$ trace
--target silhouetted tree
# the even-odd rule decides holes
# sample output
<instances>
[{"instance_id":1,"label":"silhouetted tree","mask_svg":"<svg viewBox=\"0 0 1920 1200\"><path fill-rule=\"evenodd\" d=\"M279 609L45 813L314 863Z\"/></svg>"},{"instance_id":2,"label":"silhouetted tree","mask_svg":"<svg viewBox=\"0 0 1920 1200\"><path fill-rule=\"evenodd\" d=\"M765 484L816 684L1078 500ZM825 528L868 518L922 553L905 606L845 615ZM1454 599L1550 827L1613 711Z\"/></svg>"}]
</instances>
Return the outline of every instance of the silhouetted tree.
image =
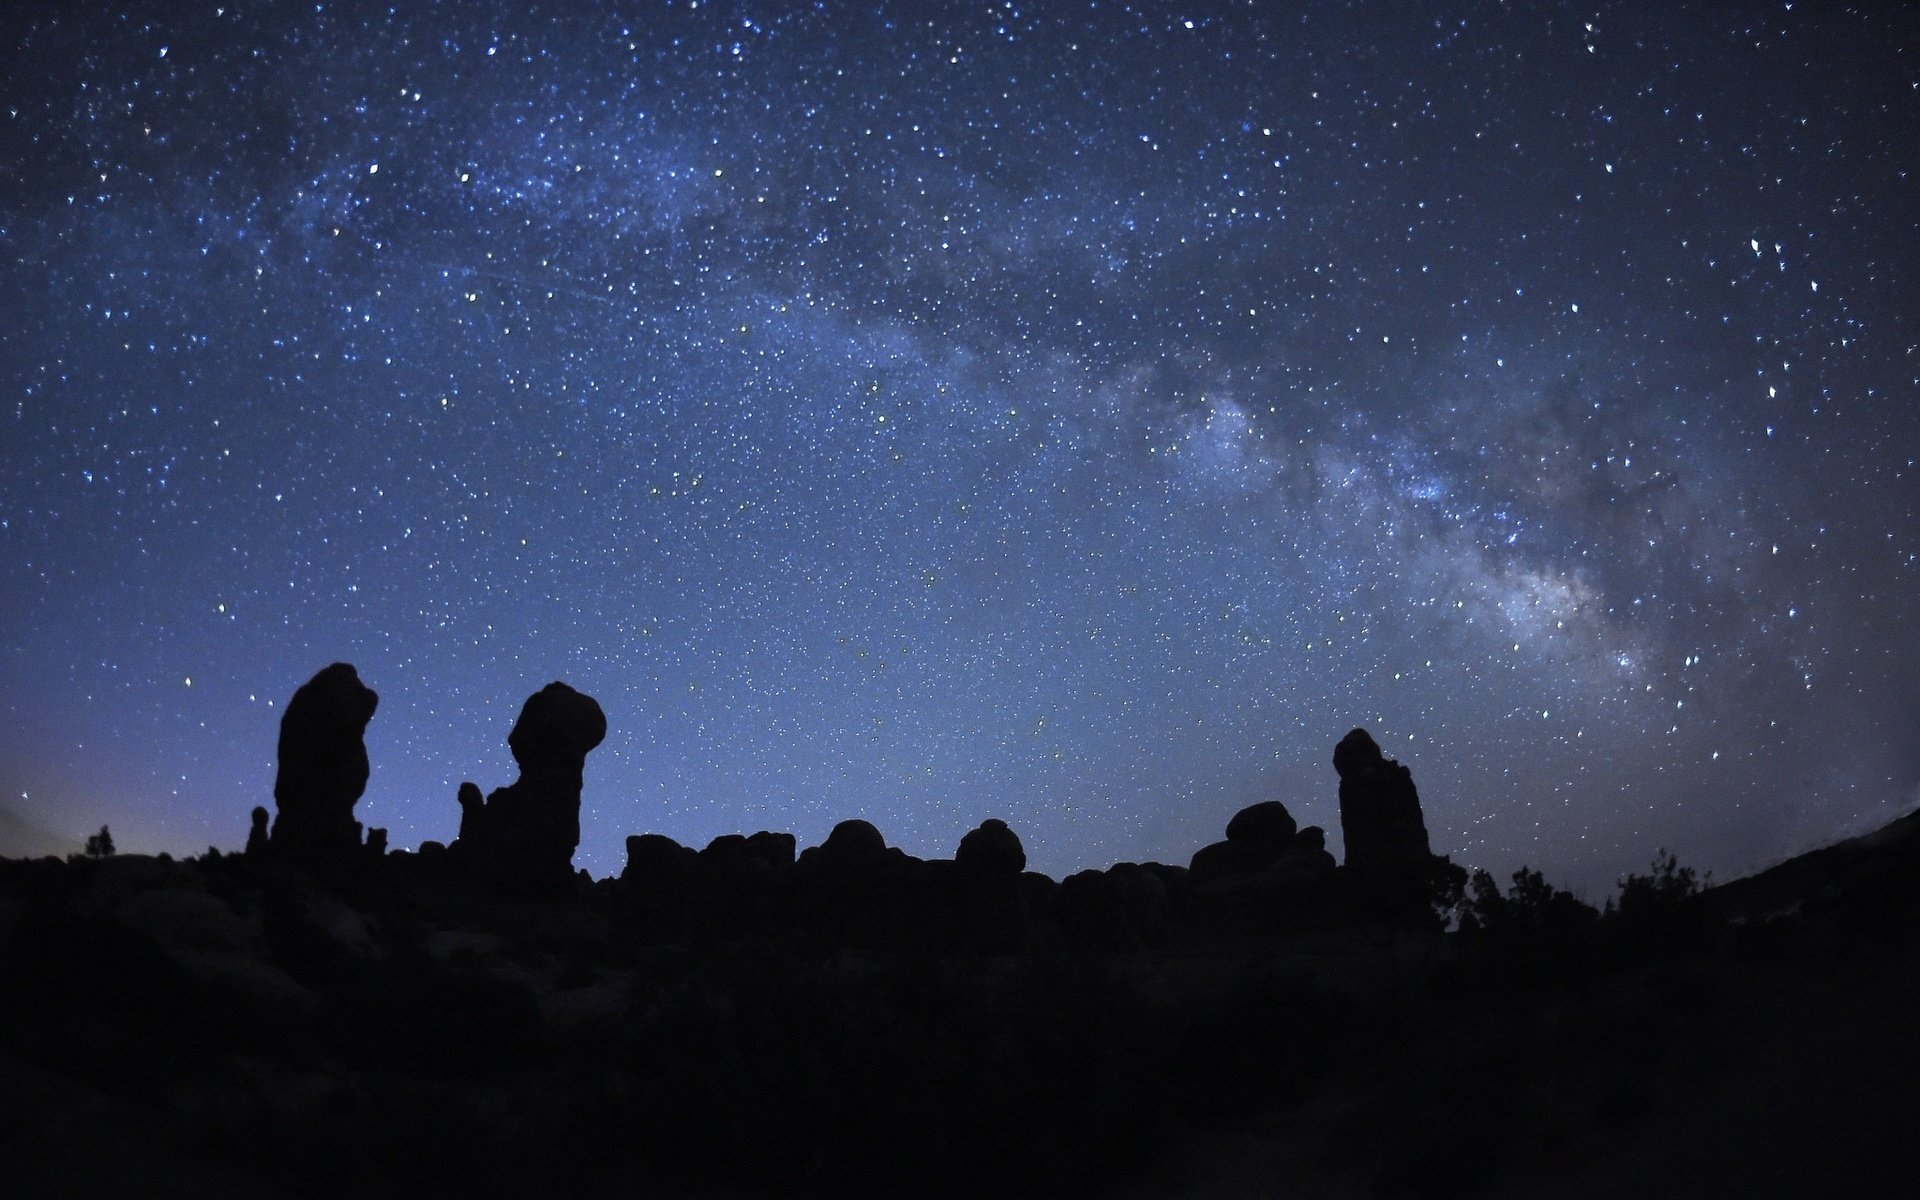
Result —
<instances>
[{"instance_id":1,"label":"silhouetted tree","mask_svg":"<svg viewBox=\"0 0 1920 1200\"><path fill-rule=\"evenodd\" d=\"M1462 931L1495 937L1568 932L1591 924L1600 914L1567 891L1553 887L1538 870L1523 867L1513 874L1511 884L1504 895L1491 875L1483 870L1473 872L1462 907L1461 922Z\"/></svg>"},{"instance_id":2,"label":"silhouetted tree","mask_svg":"<svg viewBox=\"0 0 1920 1200\"><path fill-rule=\"evenodd\" d=\"M1433 855L1428 866L1428 894L1429 904L1436 920L1443 926L1449 924L1466 903L1469 878L1466 869L1452 862L1450 856Z\"/></svg>"},{"instance_id":3,"label":"silhouetted tree","mask_svg":"<svg viewBox=\"0 0 1920 1200\"><path fill-rule=\"evenodd\" d=\"M1609 900L1608 913L1629 921L1657 917L1670 912L1710 884L1711 876L1699 877L1693 868L1681 866L1674 855L1662 848L1657 854L1647 875L1629 874L1620 881L1617 901Z\"/></svg>"},{"instance_id":4,"label":"silhouetted tree","mask_svg":"<svg viewBox=\"0 0 1920 1200\"><path fill-rule=\"evenodd\" d=\"M1605 912L1610 924L1624 937L1626 944L1647 951L1668 953L1697 949L1712 939L1718 921L1705 907L1695 902L1712 877L1698 875L1693 868L1681 866L1673 855L1662 847L1646 875L1630 874L1621 880L1618 898L1609 901Z\"/></svg>"},{"instance_id":5,"label":"silhouetted tree","mask_svg":"<svg viewBox=\"0 0 1920 1200\"><path fill-rule=\"evenodd\" d=\"M89 836L85 845L86 857L97 858L111 857L116 851L108 826L104 825L97 834Z\"/></svg>"}]
</instances>

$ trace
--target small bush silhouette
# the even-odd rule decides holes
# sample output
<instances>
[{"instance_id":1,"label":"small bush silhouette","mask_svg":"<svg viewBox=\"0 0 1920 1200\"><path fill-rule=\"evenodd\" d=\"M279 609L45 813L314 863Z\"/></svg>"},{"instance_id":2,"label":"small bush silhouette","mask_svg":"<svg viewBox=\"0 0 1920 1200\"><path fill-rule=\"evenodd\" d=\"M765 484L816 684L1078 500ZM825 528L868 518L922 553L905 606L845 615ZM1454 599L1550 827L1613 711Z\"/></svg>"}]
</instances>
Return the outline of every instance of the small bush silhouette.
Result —
<instances>
[{"instance_id":1,"label":"small bush silhouette","mask_svg":"<svg viewBox=\"0 0 1920 1200\"><path fill-rule=\"evenodd\" d=\"M1627 947L1658 954L1697 950L1712 941L1719 923L1710 911L1697 902L1711 878L1679 864L1675 856L1663 848L1656 856L1647 874L1630 874L1621 880L1619 895L1608 903L1605 916Z\"/></svg>"},{"instance_id":2,"label":"small bush silhouette","mask_svg":"<svg viewBox=\"0 0 1920 1200\"><path fill-rule=\"evenodd\" d=\"M97 834L89 836L85 845L85 855L90 858L103 858L112 856L116 851L108 826L103 825Z\"/></svg>"},{"instance_id":3,"label":"small bush silhouette","mask_svg":"<svg viewBox=\"0 0 1920 1200\"><path fill-rule=\"evenodd\" d=\"M1620 893L1616 901L1609 901L1608 912L1628 921L1660 918L1671 913L1711 883L1711 876L1699 877L1692 867L1681 866L1674 855L1662 848L1657 854L1647 875L1630 874L1620 881Z\"/></svg>"},{"instance_id":4,"label":"small bush silhouette","mask_svg":"<svg viewBox=\"0 0 1920 1200\"><path fill-rule=\"evenodd\" d=\"M1485 870L1473 872L1461 920L1463 931L1483 933L1491 937L1547 934L1584 928L1600 915L1569 892L1553 887L1540 871L1524 867L1514 873L1510 887L1503 896L1493 878Z\"/></svg>"}]
</instances>

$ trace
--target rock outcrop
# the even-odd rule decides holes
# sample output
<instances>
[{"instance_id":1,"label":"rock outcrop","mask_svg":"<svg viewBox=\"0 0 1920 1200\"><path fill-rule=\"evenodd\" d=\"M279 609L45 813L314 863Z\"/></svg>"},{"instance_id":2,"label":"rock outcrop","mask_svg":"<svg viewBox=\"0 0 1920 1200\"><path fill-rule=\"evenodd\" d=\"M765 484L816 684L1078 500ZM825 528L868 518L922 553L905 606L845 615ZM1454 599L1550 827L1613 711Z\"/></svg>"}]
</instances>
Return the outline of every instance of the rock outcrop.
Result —
<instances>
[{"instance_id":1,"label":"rock outcrop","mask_svg":"<svg viewBox=\"0 0 1920 1200\"><path fill-rule=\"evenodd\" d=\"M1315 826L1301 831L1283 803L1269 800L1240 810L1228 823L1225 840L1208 845L1195 853L1189 868L1194 885L1199 888L1218 882L1232 882L1262 876L1280 866L1288 876L1330 875L1334 867L1331 857L1324 854L1324 833Z\"/></svg>"},{"instance_id":2,"label":"rock outcrop","mask_svg":"<svg viewBox=\"0 0 1920 1200\"><path fill-rule=\"evenodd\" d=\"M1202 921L1240 928L1268 931L1298 925L1320 916L1328 902L1336 865L1324 848L1324 832L1314 826L1301 830L1282 802L1266 801L1242 809L1228 822L1225 840L1205 846L1192 857L1188 872L1194 892L1195 913Z\"/></svg>"},{"instance_id":3,"label":"rock outcrop","mask_svg":"<svg viewBox=\"0 0 1920 1200\"><path fill-rule=\"evenodd\" d=\"M969 876L1015 879L1025 870L1026 856L1019 838L1003 820L988 819L964 836L959 844L955 857L956 867Z\"/></svg>"},{"instance_id":4,"label":"rock outcrop","mask_svg":"<svg viewBox=\"0 0 1920 1200\"><path fill-rule=\"evenodd\" d=\"M482 801L476 784L464 783L460 786L461 831L450 850L474 872L493 881L537 889L561 888L572 878L572 857L580 838L579 813L585 756L604 740L608 725L597 701L558 681L528 698L507 740L521 774L513 784L495 790Z\"/></svg>"},{"instance_id":5,"label":"rock outcrop","mask_svg":"<svg viewBox=\"0 0 1920 1200\"><path fill-rule=\"evenodd\" d=\"M1265 842L1283 846L1293 839L1297 831L1297 824L1282 802L1275 800L1255 804L1239 811L1229 822L1226 828L1226 838L1230 841Z\"/></svg>"},{"instance_id":6,"label":"rock outcrop","mask_svg":"<svg viewBox=\"0 0 1920 1200\"><path fill-rule=\"evenodd\" d=\"M844 871L857 871L876 868L886 857L888 848L884 837L875 825L865 820L856 818L838 822L821 845L810 848L802 854L801 861L825 870Z\"/></svg>"},{"instance_id":7,"label":"rock outcrop","mask_svg":"<svg viewBox=\"0 0 1920 1200\"><path fill-rule=\"evenodd\" d=\"M1423 865L1432 855L1416 788L1409 768L1386 757L1366 730L1357 728L1348 733L1334 749L1333 763L1339 776L1339 808L1346 853L1346 867L1357 872L1392 872Z\"/></svg>"},{"instance_id":8,"label":"rock outcrop","mask_svg":"<svg viewBox=\"0 0 1920 1200\"><path fill-rule=\"evenodd\" d=\"M1334 749L1333 764L1339 776L1339 808L1346 853L1344 866L1356 900L1371 915L1426 915L1435 862L1410 768L1386 757L1367 731L1358 727L1347 734Z\"/></svg>"},{"instance_id":9,"label":"rock outcrop","mask_svg":"<svg viewBox=\"0 0 1920 1200\"><path fill-rule=\"evenodd\" d=\"M273 791L277 812L268 841L275 852L312 861L349 861L361 848L361 826L353 817L353 807L363 793L371 772L363 734L378 705L378 694L361 683L353 666L336 662L322 670L295 692L282 718L278 746L278 770Z\"/></svg>"}]
</instances>

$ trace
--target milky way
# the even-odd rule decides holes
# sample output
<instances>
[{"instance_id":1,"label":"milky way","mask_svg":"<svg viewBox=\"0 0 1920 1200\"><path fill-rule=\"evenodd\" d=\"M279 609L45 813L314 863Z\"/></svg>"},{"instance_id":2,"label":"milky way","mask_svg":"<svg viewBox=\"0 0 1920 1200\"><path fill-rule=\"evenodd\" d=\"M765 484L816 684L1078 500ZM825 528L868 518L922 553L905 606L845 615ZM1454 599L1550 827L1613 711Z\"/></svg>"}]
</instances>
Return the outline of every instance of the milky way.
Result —
<instances>
[{"instance_id":1,"label":"milky way","mask_svg":"<svg viewBox=\"0 0 1920 1200\"><path fill-rule=\"evenodd\" d=\"M793 830L804 845L860 815L912 853L944 856L983 817L1005 817L1049 874L1135 858L1182 862L1244 804L1273 797L1338 835L1330 748L1358 724L1415 771L1437 851L1503 872L1529 862L1594 897L1663 846L1725 875L1880 821L1919 802L1920 350L1911 306L1920 289L1920 18L1901 6L1719 5L799 6L707 3L639 8L198 4L117 17L51 10L14 21L0 122L0 798L12 824L73 838L108 821L123 849L233 848L271 789L279 705L321 665L349 660L381 695L360 817L404 847L454 834L458 781L510 782L506 733L525 695L561 678L602 701L612 732L588 763L580 864L616 873L626 834Z\"/></svg>"}]
</instances>

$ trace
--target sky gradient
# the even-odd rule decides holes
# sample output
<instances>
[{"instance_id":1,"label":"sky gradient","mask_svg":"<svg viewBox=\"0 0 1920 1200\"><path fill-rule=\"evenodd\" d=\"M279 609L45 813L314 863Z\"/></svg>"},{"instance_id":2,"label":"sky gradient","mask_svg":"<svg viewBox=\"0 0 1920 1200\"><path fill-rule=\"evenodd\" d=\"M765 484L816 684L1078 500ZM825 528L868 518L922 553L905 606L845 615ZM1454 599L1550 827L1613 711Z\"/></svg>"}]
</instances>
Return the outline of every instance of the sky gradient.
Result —
<instances>
[{"instance_id":1,"label":"sky gradient","mask_svg":"<svg viewBox=\"0 0 1920 1200\"><path fill-rule=\"evenodd\" d=\"M944 856L984 817L1007 819L1048 874L1141 859L1184 863L1242 805L1273 798L1339 839L1331 747L1357 724L1414 771L1436 850L1503 874L1526 862L1594 897L1663 846L1723 877L1877 824L1920 803L1920 330L1920 18L1910 6L1805 4L790 5L151 5L126 16L43 6L11 19L0 137L0 827L72 838L110 822L122 850L234 848L271 790L280 706L319 667L344 659L380 694L360 818L403 848L454 835L458 782L510 783L506 735L525 696L558 678L599 699L611 732L587 763L579 865L617 874L626 834L792 830L805 846L856 815L914 854Z\"/></svg>"}]
</instances>

